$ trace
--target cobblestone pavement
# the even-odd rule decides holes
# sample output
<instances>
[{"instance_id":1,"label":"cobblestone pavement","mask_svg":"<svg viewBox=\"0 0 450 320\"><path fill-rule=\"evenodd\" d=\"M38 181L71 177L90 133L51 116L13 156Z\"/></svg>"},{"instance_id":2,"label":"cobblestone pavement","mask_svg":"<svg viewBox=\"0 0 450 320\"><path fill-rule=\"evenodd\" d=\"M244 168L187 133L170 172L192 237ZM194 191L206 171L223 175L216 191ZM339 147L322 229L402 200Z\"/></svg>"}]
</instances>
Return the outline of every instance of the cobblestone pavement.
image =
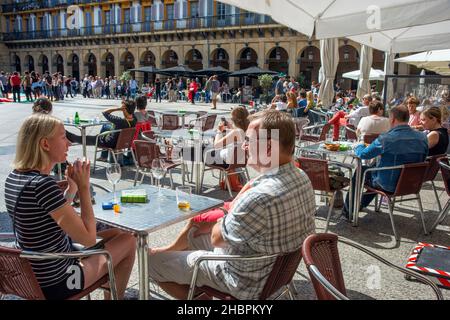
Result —
<instances>
[{"instance_id":1,"label":"cobblestone pavement","mask_svg":"<svg viewBox=\"0 0 450 320\"><path fill-rule=\"evenodd\" d=\"M450 219L448 218L430 235L424 235L422 230L416 202L403 202L396 207L395 220L401 240L400 245L396 247L386 206L380 213L375 213L372 206L361 213L360 223L358 227L353 227L348 223L338 219L339 210L335 210L330 226L330 231L336 233L340 236L354 241L395 264L404 266L413 247L419 241L450 246ZM349 296L354 299L434 299L432 291L426 286L405 280L402 274L384 266L372 258L341 243L339 249L345 281ZM23 119L31 113L31 103L0 103L0 110L0 180L4 181L11 169L10 165L14 157L17 133ZM70 118L77 110L82 119L101 117L101 111L106 108L119 105L119 100L86 99L79 97L54 104L54 115L62 119ZM302 263L294 280L294 284L297 291L297 299L315 299L315 295L308 279L305 267ZM149 246L159 246L167 244L175 237L184 224L179 223L149 235ZM430 186L424 186L421 194L424 205L427 226L431 226L437 216L437 204ZM157 111L161 110L174 111L181 109L198 111L200 110L211 111L211 106L206 104L189 105L185 103L157 103L151 102L148 108ZM218 179L207 172L205 179L204 195L224 199L228 199L228 193L218 189ZM4 182L2 182L0 194L0 232L12 231L9 218L5 212L4 195ZM129 282L126 299L138 299L137 261ZM318 212L316 219L316 232L323 232L327 207L317 196ZM117 188L126 188L132 186L134 177L134 167L126 167ZM105 175L105 170L101 168L91 177L94 183L110 188ZM232 104L219 104L218 109L213 112L229 117ZM448 200L440 177L437 183L438 191L442 205ZM81 155L81 146L73 146L70 150L68 158L72 161ZM152 283L151 289L160 295L153 294L152 299L164 299L169 298ZM174 180L176 185L181 183L180 175L175 173ZM92 147L88 147L88 157L92 160L94 156ZM95 292L92 299L102 299L101 293ZM444 296L449 299L449 291L443 290ZM98 128L90 129L88 133L95 133ZM104 193L102 189L95 189L98 194ZM250 171L250 176L255 176L254 172ZM106 163L98 163L102 167ZM143 183L149 183L148 179Z\"/></svg>"}]
</instances>

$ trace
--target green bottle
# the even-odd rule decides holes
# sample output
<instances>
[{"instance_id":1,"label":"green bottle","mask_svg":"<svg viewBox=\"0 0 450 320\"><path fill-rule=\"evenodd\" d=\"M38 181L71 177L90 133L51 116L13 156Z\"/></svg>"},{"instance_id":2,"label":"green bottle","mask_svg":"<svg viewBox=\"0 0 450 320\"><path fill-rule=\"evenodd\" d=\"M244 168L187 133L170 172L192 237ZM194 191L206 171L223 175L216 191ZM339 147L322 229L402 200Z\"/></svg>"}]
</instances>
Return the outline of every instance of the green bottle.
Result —
<instances>
[{"instance_id":1,"label":"green bottle","mask_svg":"<svg viewBox=\"0 0 450 320\"><path fill-rule=\"evenodd\" d=\"M78 125L80 122L80 120L78 112L76 112L75 115L74 119L74 123Z\"/></svg>"}]
</instances>

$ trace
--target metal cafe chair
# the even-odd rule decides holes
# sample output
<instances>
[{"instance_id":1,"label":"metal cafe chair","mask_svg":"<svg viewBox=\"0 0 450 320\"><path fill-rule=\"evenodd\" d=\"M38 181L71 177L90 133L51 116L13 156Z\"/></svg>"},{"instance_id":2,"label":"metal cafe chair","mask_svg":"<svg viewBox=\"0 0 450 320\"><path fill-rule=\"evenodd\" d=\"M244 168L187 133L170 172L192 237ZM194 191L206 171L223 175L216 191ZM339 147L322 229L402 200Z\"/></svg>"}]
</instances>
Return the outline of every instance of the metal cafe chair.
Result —
<instances>
[{"instance_id":1,"label":"metal cafe chair","mask_svg":"<svg viewBox=\"0 0 450 320\"><path fill-rule=\"evenodd\" d=\"M268 255L253 255L249 256L231 255L203 255L196 260L187 299L191 300L195 297L205 295L212 298L214 297L224 300L237 300L237 298L231 295L207 286L197 287L196 285L199 267L202 262L209 261L248 261L248 262L261 260L274 259L276 260L271 271L266 281L265 285L261 294L258 298L258 300L265 300L270 298L276 294L280 289L284 289L274 298L277 299L287 292L291 300L295 299L291 287L291 282L300 263L302 257L300 248L299 249L289 253L285 253Z\"/></svg>"},{"instance_id":2,"label":"metal cafe chair","mask_svg":"<svg viewBox=\"0 0 450 320\"><path fill-rule=\"evenodd\" d=\"M121 129L116 130L106 131L97 135L96 140L94 155L94 164L92 169L95 173L96 163L96 158L97 152L104 150L108 150L113 157L115 163L118 163L116 155L123 154L132 149L133 140L136 130L135 126L134 127ZM108 135L109 134L116 133L119 132L119 134L115 148L106 148L98 146L99 138L102 136Z\"/></svg>"},{"instance_id":3,"label":"metal cafe chair","mask_svg":"<svg viewBox=\"0 0 450 320\"><path fill-rule=\"evenodd\" d=\"M102 249L88 250L84 250L68 253L49 253L29 251L10 247L0 246L0 295L13 295L30 300L45 300L45 297L40 287L32 268L30 260L48 260L79 259L97 255L104 255L107 261L108 273L97 281L92 285L81 292L68 298L70 300L77 300L90 295L91 292L99 288L110 291L112 300L118 300L112 258L109 252ZM11 233L0 233L0 239L14 239L15 235ZM104 288L105 284L109 284L109 289Z\"/></svg>"},{"instance_id":4,"label":"metal cafe chair","mask_svg":"<svg viewBox=\"0 0 450 320\"><path fill-rule=\"evenodd\" d=\"M297 161L301 169L307 174L312 184L313 190L321 192L321 195L330 198L329 208L326 221L325 232L327 232L337 193L348 186L352 187L352 183L351 179L343 178L343 182L338 186L332 186L330 183L330 177L328 168L330 164L349 170L349 176L352 177L352 167L339 162L301 157L297 159ZM352 203L351 199L350 203Z\"/></svg>"},{"instance_id":5,"label":"metal cafe chair","mask_svg":"<svg viewBox=\"0 0 450 320\"><path fill-rule=\"evenodd\" d=\"M438 160L446 157L446 154L443 154L439 155L431 156L427 157L426 161L429 162L429 168L423 182L425 183L429 182L431 184L436 200L438 207L439 212L442 212L442 207L440 202L439 195L438 195L434 181L441 167L438 161Z\"/></svg>"},{"instance_id":6,"label":"metal cafe chair","mask_svg":"<svg viewBox=\"0 0 450 320\"><path fill-rule=\"evenodd\" d=\"M163 114L162 117L162 121L161 130L175 130L180 128L179 123L178 124L179 119L178 115L174 114Z\"/></svg>"},{"instance_id":7,"label":"metal cafe chair","mask_svg":"<svg viewBox=\"0 0 450 320\"><path fill-rule=\"evenodd\" d=\"M431 232L441 223L442 223L445 218L448 214L450 210L450 165L448 157L443 157L438 160L438 163L440 167L442 176L443 178L445 189L448 196L448 198L447 202L444 207L440 212L436 220L430 229L430 233Z\"/></svg>"},{"instance_id":8,"label":"metal cafe chair","mask_svg":"<svg viewBox=\"0 0 450 320\"><path fill-rule=\"evenodd\" d=\"M336 234L330 233L317 233L311 235L306 238L302 246L302 255L305 263L318 300L349 300L345 285L338 248L338 242L352 247L374 258L385 265L396 270L425 284L430 286L436 296L437 300L444 300L441 291L435 283L426 277L405 268L397 266L377 255L371 251L353 242L339 238Z\"/></svg>"},{"instance_id":9,"label":"metal cafe chair","mask_svg":"<svg viewBox=\"0 0 450 320\"><path fill-rule=\"evenodd\" d=\"M428 233L425 224L422 203L420 196L420 191L422 187L423 181L429 167L429 163L425 162L421 163L417 163L386 167L372 168L365 170L362 181L364 182L368 172L376 172L390 170L401 170L397 183L395 191L393 193L366 185L362 186L368 191L365 193L374 193L383 196L388 200L389 214L394 235L397 242L400 240L395 227L393 212L394 212L395 203L413 200L417 200L418 204L423 227L424 234ZM409 195L413 195L416 197L404 199L403 196L407 196ZM379 211L379 208L375 207L375 211ZM361 200L364 193L361 191Z\"/></svg>"}]
</instances>

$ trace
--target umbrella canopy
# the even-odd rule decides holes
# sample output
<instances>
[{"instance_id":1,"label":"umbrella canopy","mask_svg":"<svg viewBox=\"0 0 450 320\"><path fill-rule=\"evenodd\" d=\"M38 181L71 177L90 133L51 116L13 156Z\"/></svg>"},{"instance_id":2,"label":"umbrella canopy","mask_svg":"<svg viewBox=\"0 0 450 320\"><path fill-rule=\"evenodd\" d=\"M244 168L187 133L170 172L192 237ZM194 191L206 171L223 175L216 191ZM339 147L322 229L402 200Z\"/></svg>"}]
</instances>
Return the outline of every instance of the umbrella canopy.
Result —
<instances>
[{"instance_id":1,"label":"umbrella canopy","mask_svg":"<svg viewBox=\"0 0 450 320\"><path fill-rule=\"evenodd\" d=\"M153 66L145 66L143 67L131 69L126 70L128 71L142 72L153 73L159 73L159 69Z\"/></svg>"},{"instance_id":2,"label":"umbrella canopy","mask_svg":"<svg viewBox=\"0 0 450 320\"><path fill-rule=\"evenodd\" d=\"M167 75L180 76L184 76L188 77L194 75L195 73L196 72L185 65L179 65L174 67L159 70L158 74L159 73Z\"/></svg>"},{"instance_id":3,"label":"umbrella canopy","mask_svg":"<svg viewBox=\"0 0 450 320\"><path fill-rule=\"evenodd\" d=\"M300 1L294 0L220 0L223 2L251 11L271 16L276 21L310 37L315 33L316 39L343 37L374 32L417 26L450 20L450 0L429 0L425 1L419 0L380 0L376 1L370 0L361 0L357 1L351 0L304 0Z\"/></svg>"},{"instance_id":4,"label":"umbrella canopy","mask_svg":"<svg viewBox=\"0 0 450 320\"><path fill-rule=\"evenodd\" d=\"M424 68L435 72L439 74L446 75L450 75L450 48L445 50L436 50L423 52L405 57L400 58L393 60L396 62L403 62L409 64L414 65L419 68Z\"/></svg>"},{"instance_id":5,"label":"umbrella canopy","mask_svg":"<svg viewBox=\"0 0 450 320\"><path fill-rule=\"evenodd\" d=\"M429 50L437 50L450 48L450 20L427 24L404 28L389 30L381 32L377 31L359 35L351 36L347 38L379 50L392 53L413 52Z\"/></svg>"},{"instance_id":6,"label":"umbrella canopy","mask_svg":"<svg viewBox=\"0 0 450 320\"><path fill-rule=\"evenodd\" d=\"M229 76L233 77L237 77L254 76L252 77L258 76L263 74L278 75L278 72L273 71L269 70L265 70L260 68L256 66L252 67L233 72Z\"/></svg>"},{"instance_id":7,"label":"umbrella canopy","mask_svg":"<svg viewBox=\"0 0 450 320\"><path fill-rule=\"evenodd\" d=\"M375 69L371 68L368 80L373 81L384 81L385 77L385 74L383 70ZM360 76L361 74L360 70L356 70L354 71L348 72L343 74L342 77L345 78L355 80L357 81L360 80Z\"/></svg>"},{"instance_id":8,"label":"umbrella canopy","mask_svg":"<svg viewBox=\"0 0 450 320\"><path fill-rule=\"evenodd\" d=\"M321 82L319 93L320 100L321 100L324 107L327 108L331 105L334 97L334 80L338 65L339 61L339 55L338 48L339 46L338 39L326 39L324 40L320 40L320 52L322 64L323 72L323 82Z\"/></svg>"},{"instance_id":9,"label":"umbrella canopy","mask_svg":"<svg viewBox=\"0 0 450 320\"><path fill-rule=\"evenodd\" d=\"M229 70L226 69L221 66L217 66L217 67L206 68L202 70L196 71L195 72L196 75L203 76L222 75L226 75L230 73Z\"/></svg>"},{"instance_id":10,"label":"umbrella canopy","mask_svg":"<svg viewBox=\"0 0 450 320\"><path fill-rule=\"evenodd\" d=\"M372 69L371 67L373 59L373 50L370 46L363 45L361 48L360 71L360 76L358 84L357 97L361 99L367 94L371 93L370 82L370 72Z\"/></svg>"}]
</instances>

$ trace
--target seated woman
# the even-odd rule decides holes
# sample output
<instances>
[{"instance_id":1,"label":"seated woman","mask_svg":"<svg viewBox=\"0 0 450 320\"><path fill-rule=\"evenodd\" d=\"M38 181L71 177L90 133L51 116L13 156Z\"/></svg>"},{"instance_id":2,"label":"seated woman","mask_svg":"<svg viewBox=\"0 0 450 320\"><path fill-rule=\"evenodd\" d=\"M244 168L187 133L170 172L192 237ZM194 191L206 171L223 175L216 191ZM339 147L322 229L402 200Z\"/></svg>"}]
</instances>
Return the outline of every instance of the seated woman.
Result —
<instances>
[{"instance_id":1,"label":"seated woman","mask_svg":"<svg viewBox=\"0 0 450 320\"><path fill-rule=\"evenodd\" d=\"M87 247L96 244L96 223L90 197L89 185L90 177L90 161L77 161L67 169L68 188L65 196L49 173L56 163L65 162L70 143L67 139L63 123L59 119L43 114L29 116L24 122L19 131L14 169L7 178L5 185L5 199L8 213L12 219L17 240L21 249L30 251L67 253L75 251L71 241L75 241ZM107 265L104 256L95 256L81 259L49 260L39 260L31 261L33 271L46 298L51 299L65 299L92 285L107 273ZM104 239L104 247L112 256L119 298L123 298L135 258L136 241L134 235L115 229L111 229L97 234ZM80 193L81 213L80 216L70 204L76 192ZM69 277L73 278L74 270L78 270L81 274L80 285L73 288ZM105 299L109 299L109 293L105 293Z\"/></svg>"},{"instance_id":2,"label":"seated woman","mask_svg":"<svg viewBox=\"0 0 450 320\"><path fill-rule=\"evenodd\" d=\"M286 112L287 110L287 102L288 100L286 95L276 95L273 99L271 103L271 109L275 109L279 111L283 111Z\"/></svg>"},{"instance_id":3,"label":"seated woman","mask_svg":"<svg viewBox=\"0 0 450 320\"><path fill-rule=\"evenodd\" d=\"M421 123L420 120L420 113L417 109L418 104L419 106L420 101L415 97L411 97L406 101L409 113L409 118L408 125L415 129L422 129Z\"/></svg>"},{"instance_id":4,"label":"seated woman","mask_svg":"<svg viewBox=\"0 0 450 320\"><path fill-rule=\"evenodd\" d=\"M428 156L433 156L435 155L446 154L449 143L449 134L447 129L442 127L441 120L442 122L442 113L440 108L436 107L430 107L421 113L420 117L421 125L424 129L430 131L427 135L429 150Z\"/></svg>"},{"instance_id":5,"label":"seated woman","mask_svg":"<svg viewBox=\"0 0 450 320\"><path fill-rule=\"evenodd\" d=\"M102 126L101 133L107 131L135 127L137 122L134 113L136 106L135 102L130 100L123 100L120 108L113 108L103 111L103 116L111 123ZM115 148L119 134L119 132L107 135L101 136L98 142L98 146L104 148ZM71 142L82 144L82 137L67 131L67 139ZM95 145L96 143L97 136L86 136L86 145ZM102 151L101 156L97 161L107 161L108 151ZM112 115L113 112L117 112L122 111L124 118Z\"/></svg>"},{"instance_id":6,"label":"seated woman","mask_svg":"<svg viewBox=\"0 0 450 320\"><path fill-rule=\"evenodd\" d=\"M358 137L364 138L365 135L370 134L380 134L386 132L390 130L390 126L389 119L383 116L384 112L384 107L382 103L378 101L372 101L369 105L370 116L363 117L360 121L357 128L356 132Z\"/></svg>"},{"instance_id":7,"label":"seated woman","mask_svg":"<svg viewBox=\"0 0 450 320\"><path fill-rule=\"evenodd\" d=\"M33 114L51 114L52 112L52 104L50 100L46 98L39 98L37 99L36 99L32 107Z\"/></svg>"}]
</instances>

